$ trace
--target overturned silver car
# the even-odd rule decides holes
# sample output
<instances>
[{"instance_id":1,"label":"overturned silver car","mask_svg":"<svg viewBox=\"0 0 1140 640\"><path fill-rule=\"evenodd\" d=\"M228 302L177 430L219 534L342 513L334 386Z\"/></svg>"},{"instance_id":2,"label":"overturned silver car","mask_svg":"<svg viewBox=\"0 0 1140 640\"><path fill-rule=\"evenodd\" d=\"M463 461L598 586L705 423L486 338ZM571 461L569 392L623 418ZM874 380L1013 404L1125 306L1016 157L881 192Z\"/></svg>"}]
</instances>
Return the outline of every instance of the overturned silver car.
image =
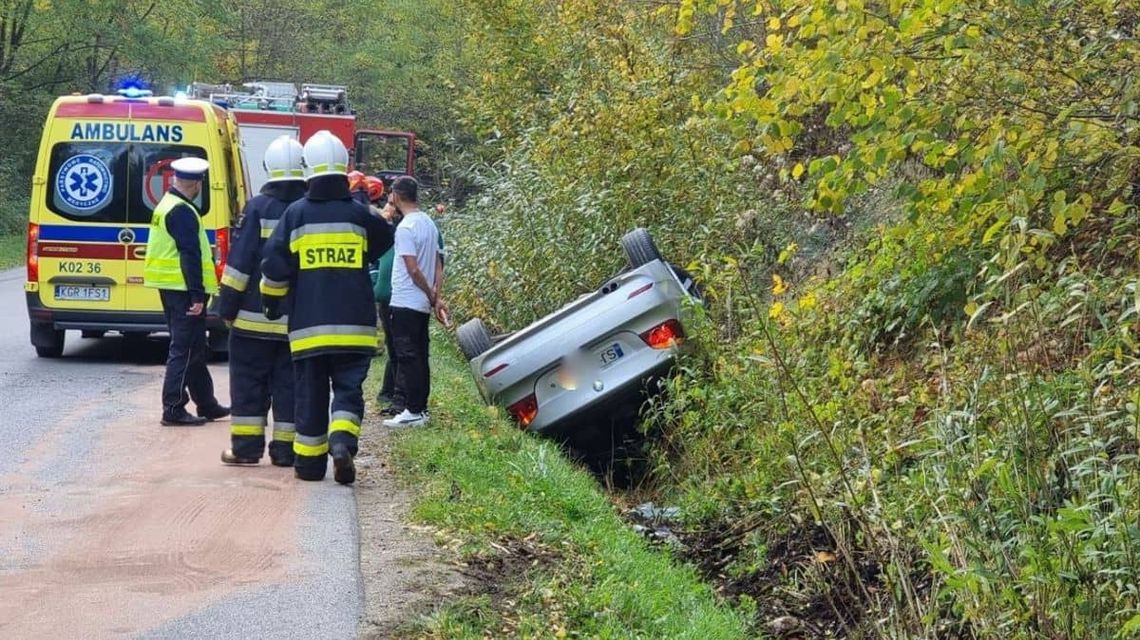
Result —
<instances>
[{"instance_id":1,"label":"overturned silver car","mask_svg":"<svg viewBox=\"0 0 1140 640\"><path fill-rule=\"evenodd\" d=\"M566 436L580 424L594 424L611 416L636 414L652 381L670 372L676 348L685 337L681 321L685 298L699 298L699 290L688 273L665 262L645 229L635 229L621 239L629 268L593 291L521 330L496 339L478 317L462 325L457 332L460 347L468 361L485 402L503 405L522 428L547 435Z\"/></svg>"}]
</instances>

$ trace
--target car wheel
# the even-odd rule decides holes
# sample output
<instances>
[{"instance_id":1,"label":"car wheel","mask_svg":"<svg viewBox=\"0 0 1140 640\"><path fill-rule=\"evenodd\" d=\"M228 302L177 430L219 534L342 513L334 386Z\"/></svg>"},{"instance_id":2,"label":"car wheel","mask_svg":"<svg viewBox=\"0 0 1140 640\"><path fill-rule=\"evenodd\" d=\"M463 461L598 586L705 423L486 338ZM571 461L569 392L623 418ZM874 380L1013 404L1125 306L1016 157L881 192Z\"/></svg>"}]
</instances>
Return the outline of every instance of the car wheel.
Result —
<instances>
[{"instance_id":1,"label":"car wheel","mask_svg":"<svg viewBox=\"0 0 1140 640\"><path fill-rule=\"evenodd\" d=\"M654 261L663 259L648 231L643 228L637 228L624 235L621 240L622 247L625 253L630 268L635 269Z\"/></svg>"},{"instance_id":2,"label":"car wheel","mask_svg":"<svg viewBox=\"0 0 1140 640\"><path fill-rule=\"evenodd\" d=\"M60 358L63 354L65 342L65 331L52 329L49 324L46 328L34 325L32 329L32 333L33 343L38 357L45 358Z\"/></svg>"},{"instance_id":3,"label":"car wheel","mask_svg":"<svg viewBox=\"0 0 1140 640\"><path fill-rule=\"evenodd\" d=\"M492 337L486 326L481 319L475 318L460 326L457 332L457 336L461 350L466 358L470 361L481 355L492 347Z\"/></svg>"}]
</instances>

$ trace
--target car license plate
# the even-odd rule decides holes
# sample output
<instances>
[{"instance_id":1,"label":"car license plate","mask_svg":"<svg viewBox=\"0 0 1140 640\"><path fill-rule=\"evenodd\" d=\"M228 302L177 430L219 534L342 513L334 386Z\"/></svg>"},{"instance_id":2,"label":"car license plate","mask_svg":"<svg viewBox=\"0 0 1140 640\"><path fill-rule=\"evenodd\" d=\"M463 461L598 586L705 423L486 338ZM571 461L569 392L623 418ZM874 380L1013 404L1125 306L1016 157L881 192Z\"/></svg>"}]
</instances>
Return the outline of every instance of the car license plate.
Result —
<instances>
[{"instance_id":1,"label":"car license plate","mask_svg":"<svg viewBox=\"0 0 1140 640\"><path fill-rule=\"evenodd\" d=\"M600 356L603 367L610 365L625 356L622 346L618 343L615 343L600 352Z\"/></svg>"},{"instance_id":2,"label":"car license plate","mask_svg":"<svg viewBox=\"0 0 1140 640\"><path fill-rule=\"evenodd\" d=\"M105 302L110 301L110 287L82 286L56 285L55 290L55 299L63 301L82 301Z\"/></svg>"}]
</instances>

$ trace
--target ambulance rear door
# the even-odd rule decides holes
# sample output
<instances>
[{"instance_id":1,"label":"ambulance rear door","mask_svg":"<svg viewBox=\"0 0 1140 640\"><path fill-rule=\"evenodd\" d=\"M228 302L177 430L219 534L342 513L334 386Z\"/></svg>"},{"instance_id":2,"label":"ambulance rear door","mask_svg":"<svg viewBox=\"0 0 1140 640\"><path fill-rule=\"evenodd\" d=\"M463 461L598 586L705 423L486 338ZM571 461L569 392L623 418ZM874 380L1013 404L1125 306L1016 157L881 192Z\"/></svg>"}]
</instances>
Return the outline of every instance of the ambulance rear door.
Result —
<instances>
[{"instance_id":1,"label":"ambulance rear door","mask_svg":"<svg viewBox=\"0 0 1140 640\"><path fill-rule=\"evenodd\" d=\"M130 164L133 177L126 195L133 241L129 244L126 263L126 310L131 311L162 312L162 306L157 290L143 287L146 249L154 209L171 186L173 178L172 162L183 157L199 157L214 162L208 151L213 145L211 136L218 135L207 124L205 115L200 107L183 105L173 106L139 102L132 104L132 124L134 135L131 143ZM204 214L210 211L212 196L210 188L204 188L194 202ZM216 233L206 225L211 246L215 243ZM203 185L209 185L212 167Z\"/></svg>"},{"instance_id":2,"label":"ambulance rear door","mask_svg":"<svg viewBox=\"0 0 1140 640\"><path fill-rule=\"evenodd\" d=\"M64 103L59 105L45 132L46 157L41 159L43 173L36 172L33 199L34 220L38 225L38 257L42 304L51 309L120 312L126 308L127 294L126 259L127 248L135 239L129 222L127 197L131 165L129 144L116 139L116 131L126 126L128 110L125 105L113 104Z\"/></svg>"}]
</instances>

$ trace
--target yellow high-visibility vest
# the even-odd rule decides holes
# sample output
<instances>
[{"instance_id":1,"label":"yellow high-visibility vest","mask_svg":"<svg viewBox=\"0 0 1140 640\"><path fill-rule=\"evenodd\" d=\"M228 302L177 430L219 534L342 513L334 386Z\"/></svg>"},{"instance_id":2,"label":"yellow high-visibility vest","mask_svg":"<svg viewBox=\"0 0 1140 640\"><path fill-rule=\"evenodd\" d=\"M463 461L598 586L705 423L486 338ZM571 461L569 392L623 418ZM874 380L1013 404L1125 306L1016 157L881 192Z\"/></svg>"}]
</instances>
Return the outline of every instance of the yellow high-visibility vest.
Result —
<instances>
[{"instance_id":1,"label":"yellow high-visibility vest","mask_svg":"<svg viewBox=\"0 0 1140 640\"><path fill-rule=\"evenodd\" d=\"M150 227L144 266L144 286L169 290L187 291L188 287L181 269L180 255L175 241L166 228L166 217L176 206L187 203L181 198L168 191L154 210ZM212 295L218 293L218 287L212 253L204 227L199 216L195 215L195 220L197 224L201 256L202 280L206 294Z\"/></svg>"}]
</instances>

